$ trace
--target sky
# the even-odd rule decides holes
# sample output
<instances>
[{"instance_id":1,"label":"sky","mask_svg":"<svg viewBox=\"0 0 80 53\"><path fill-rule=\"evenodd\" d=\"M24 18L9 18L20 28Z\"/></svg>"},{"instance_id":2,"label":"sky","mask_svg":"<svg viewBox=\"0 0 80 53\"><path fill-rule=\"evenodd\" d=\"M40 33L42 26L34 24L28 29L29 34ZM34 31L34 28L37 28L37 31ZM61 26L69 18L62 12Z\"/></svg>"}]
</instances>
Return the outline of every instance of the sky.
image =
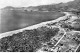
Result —
<instances>
[{"instance_id":1,"label":"sky","mask_svg":"<svg viewBox=\"0 0 80 53\"><path fill-rule=\"evenodd\" d=\"M34 6L43 5L55 3L65 2L63 3L67 2L72 1L74 0L0 0L0 8L6 7L7 6L19 7L23 7Z\"/></svg>"}]
</instances>

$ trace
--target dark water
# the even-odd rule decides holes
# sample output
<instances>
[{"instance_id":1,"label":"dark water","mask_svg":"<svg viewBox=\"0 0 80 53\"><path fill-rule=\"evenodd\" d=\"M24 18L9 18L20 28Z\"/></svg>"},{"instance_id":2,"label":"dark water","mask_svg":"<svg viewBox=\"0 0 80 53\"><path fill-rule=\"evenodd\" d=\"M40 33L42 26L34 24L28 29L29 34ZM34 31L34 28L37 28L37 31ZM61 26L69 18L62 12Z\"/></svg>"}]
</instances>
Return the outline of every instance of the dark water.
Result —
<instances>
[{"instance_id":1,"label":"dark water","mask_svg":"<svg viewBox=\"0 0 80 53\"><path fill-rule=\"evenodd\" d=\"M19 29L30 26L36 24L47 21L53 20L64 15L63 13L57 12L26 12L22 10L2 10L1 15L1 22L0 27L1 25L0 33L2 33L10 31Z\"/></svg>"}]
</instances>

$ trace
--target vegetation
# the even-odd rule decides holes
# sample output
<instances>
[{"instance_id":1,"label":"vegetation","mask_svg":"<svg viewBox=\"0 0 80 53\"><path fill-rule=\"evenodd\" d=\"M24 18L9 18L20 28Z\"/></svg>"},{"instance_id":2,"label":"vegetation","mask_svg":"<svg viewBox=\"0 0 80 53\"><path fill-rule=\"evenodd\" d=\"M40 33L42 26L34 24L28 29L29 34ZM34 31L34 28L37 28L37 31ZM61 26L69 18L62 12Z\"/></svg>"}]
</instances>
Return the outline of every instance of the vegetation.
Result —
<instances>
[{"instance_id":1,"label":"vegetation","mask_svg":"<svg viewBox=\"0 0 80 53\"><path fill-rule=\"evenodd\" d=\"M4 22L1 24L5 24L2 26L3 28L2 31L2 32L14 30L25 27L35 24L37 24L41 22L48 21L55 19L57 19L59 17L65 15L59 11L64 11L62 12L66 11L71 12L77 15L77 16L80 15L80 0L74 0L76 1L72 1L67 3L61 3L53 5L48 5L33 7L34 8L38 8L38 11L26 11L22 9L23 10L18 10L14 8L9 6L10 9L14 9L12 10L3 10L2 14L2 18L4 18L0 21ZM2 37L4 38L0 39L0 52L34 52L43 47L41 46L45 46L42 44L44 43L48 44L46 46L50 48L54 47L54 44L52 44L51 39L52 38L57 34L58 34L59 28L55 28L44 26L40 27L36 29L30 30L25 30L22 32L16 33L18 34L13 34L12 36ZM59 48L61 45L61 47L63 46L63 49L60 49L61 51L65 50L64 48L69 47L68 46L69 44L72 45L68 48L67 49L69 49L68 51L69 53L69 50L71 50L70 47L72 48L72 46L75 46L75 44L73 43L80 44L80 34L76 32L75 35L73 32L73 36L71 33L70 35L66 34L65 35L62 39L63 43L58 42L60 43L58 44ZM67 22L66 24L65 20L64 20L60 22L59 23L62 28L71 30L80 31L80 19L76 19L75 21L77 22L72 25L74 26L70 25L73 23L69 23ZM55 25L59 22L54 22L56 23L48 24L46 25L50 26ZM47 47L46 49L44 48L45 51L48 51ZM50 11L48 12L41 12L43 11ZM5 30L3 30L5 28L7 29ZM20 25L23 24L25 25ZM52 40L55 41L57 40ZM5 26L4 28L3 26ZM59 50L58 52L60 52ZM67 34L67 31L66 32ZM69 39L69 42L68 41ZM64 45L65 44L67 45ZM57 46L56 47L57 49Z\"/></svg>"},{"instance_id":2,"label":"vegetation","mask_svg":"<svg viewBox=\"0 0 80 53\"><path fill-rule=\"evenodd\" d=\"M29 8L31 7L26 7L22 8L24 7L20 8L10 7L10 6L3 8L2 12L3 11L1 14L2 15L1 18L2 19L1 22L2 26L1 24L0 34L1 33L9 31L15 30L29 26L43 22L53 20L58 18L59 17L64 16L64 14L63 13L59 13L61 12L68 11L66 12L71 12L75 14L79 17L80 17L80 0L73 0L75 1L71 1L67 3L61 3L57 4L45 5L33 7ZM27 11L28 9L27 8L33 9L31 11ZM36 9L39 9L37 11L33 11ZM43 12L43 11L47 11L48 12ZM14 10L9 10L11 9L12 9ZM6 10L7 8L8 10ZM4 26L6 27L3 27Z\"/></svg>"},{"instance_id":3,"label":"vegetation","mask_svg":"<svg viewBox=\"0 0 80 53\"><path fill-rule=\"evenodd\" d=\"M0 40L0 51L7 52L5 51L10 52L31 52L36 51L40 48L42 47L42 43L44 43L49 42L52 37L53 37L58 33L59 29L57 28L50 28L46 27L42 27L37 29L31 30L26 30L22 32L15 34L11 35L13 36L8 36L1 39Z\"/></svg>"},{"instance_id":4,"label":"vegetation","mask_svg":"<svg viewBox=\"0 0 80 53\"><path fill-rule=\"evenodd\" d=\"M80 8L80 0L76 0L72 1L65 3L53 4L49 5L45 5L34 7L40 9L40 11L44 9L45 9L49 11L70 11L71 9L75 9L79 10Z\"/></svg>"}]
</instances>

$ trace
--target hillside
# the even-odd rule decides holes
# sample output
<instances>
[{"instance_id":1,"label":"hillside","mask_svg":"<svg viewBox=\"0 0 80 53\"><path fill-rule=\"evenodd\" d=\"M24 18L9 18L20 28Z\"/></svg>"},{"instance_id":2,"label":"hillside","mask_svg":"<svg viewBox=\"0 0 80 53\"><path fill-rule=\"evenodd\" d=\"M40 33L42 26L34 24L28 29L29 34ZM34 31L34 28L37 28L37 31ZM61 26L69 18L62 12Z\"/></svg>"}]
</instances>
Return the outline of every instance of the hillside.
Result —
<instances>
[{"instance_id":1,"label":"hillside","mask_svg":"<svg viewBox=\"0 0 80 53\"><path fill-rule=\"evenodd\" d=\"M54 4L46 5L39 6L33 7L39 9L41 11L47 11L45 10L50 11L69 11L73 9L75 9L80 10L80 0L76 0L72 1L65 3Z\"/></svg>"},{"instance_id":2,"label":"hillside","mask_svg":"<svg viewBox=\"0 0 80 53\"><path fill-rule=\"evenodd\" d=\"M1 38L0 36L1 40L0 38L0 47L1 47L0 51L7 52L41 52L39 51L44 52L80 52L80 47L79 49L80 45L80 26L79 28L80 24L79 26L80 22L77 20L80 20L80 18L79 18L75 15L67 13L66 14L66 15L55 20L45 22L35 25L21 29L13 31L0 34ZM76 24L77 23L79 24Z\"/></svg>"},{"instance_id":3,"label":"hillside","mask_svg":"<svg viewBox=\"0 0 80 53\"><path fill-rule=\"evenodd\" d=\"M2 22L1 28L0 39L0 52L80 52L80 0L75 0L67 3L63 3L55 4L45 5L33 7L34 6L27 7L23 7L17 8L9 6L0 10L4 11L0 14L2 14L2 18L1 22Z\"/></svg>"}]
</instances>

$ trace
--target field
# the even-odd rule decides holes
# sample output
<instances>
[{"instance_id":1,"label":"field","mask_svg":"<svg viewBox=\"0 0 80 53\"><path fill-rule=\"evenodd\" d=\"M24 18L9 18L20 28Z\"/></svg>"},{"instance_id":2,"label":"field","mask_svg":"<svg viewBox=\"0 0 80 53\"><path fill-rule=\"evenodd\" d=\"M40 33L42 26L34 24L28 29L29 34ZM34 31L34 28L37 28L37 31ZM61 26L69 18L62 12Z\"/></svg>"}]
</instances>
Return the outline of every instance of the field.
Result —
<instances>
[{"instance_id":1,"label":"field","mask_svg":"<svg viewBox=\"0 0 80 53\"><path fill-rule=\"evenodd\" d=\"M0 33L2 33L10 31L19 29L30 26L36 24L47 21L53 20L58 18L64 15L63 13L57 12L29 12L21 10L2 10L1 15L1 23L0 27L1 25Z\"/></svg>"}]
</instances>

